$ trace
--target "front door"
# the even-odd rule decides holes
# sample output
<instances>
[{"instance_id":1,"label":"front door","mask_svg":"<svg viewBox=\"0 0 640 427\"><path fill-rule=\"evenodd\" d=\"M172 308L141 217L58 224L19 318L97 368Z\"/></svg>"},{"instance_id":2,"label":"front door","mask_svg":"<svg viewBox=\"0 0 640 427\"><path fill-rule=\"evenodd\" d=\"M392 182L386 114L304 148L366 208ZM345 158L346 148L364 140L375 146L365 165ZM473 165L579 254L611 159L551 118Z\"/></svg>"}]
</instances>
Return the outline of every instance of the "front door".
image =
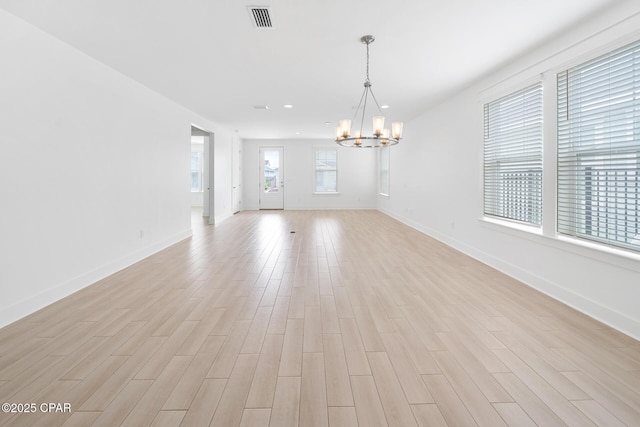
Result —
<instances>
[{"instance_id":1,"label":"front door","mask_svg":"<svg viewBox=\"0 0 640 427\"><path fill-rule=\"evenodd\" d=\"M284 174L283 147L261 147L260 152L260 175L261 179L259 184L260 198L260 209L284 209Z\"/></svg>"}]
</instances>

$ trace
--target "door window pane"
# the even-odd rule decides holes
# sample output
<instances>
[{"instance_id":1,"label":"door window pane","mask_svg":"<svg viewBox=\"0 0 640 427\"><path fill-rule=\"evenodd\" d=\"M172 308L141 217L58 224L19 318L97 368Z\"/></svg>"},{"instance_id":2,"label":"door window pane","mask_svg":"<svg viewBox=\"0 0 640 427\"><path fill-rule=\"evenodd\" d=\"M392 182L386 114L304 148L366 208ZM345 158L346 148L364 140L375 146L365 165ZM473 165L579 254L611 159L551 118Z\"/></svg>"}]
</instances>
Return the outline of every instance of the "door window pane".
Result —
<instances>
[{"instance_id":1,"label":"door window pane","mask_svg":"<svg viewBox=\"0 0 640 427\"><path fill-rule=\"evenodd\" d=\"M273 150L266 150L264 153L264 164L263 168L264 176L264 192L269 193L280 192L280 164L279 151Z\"/></svg>"}]
</instances>

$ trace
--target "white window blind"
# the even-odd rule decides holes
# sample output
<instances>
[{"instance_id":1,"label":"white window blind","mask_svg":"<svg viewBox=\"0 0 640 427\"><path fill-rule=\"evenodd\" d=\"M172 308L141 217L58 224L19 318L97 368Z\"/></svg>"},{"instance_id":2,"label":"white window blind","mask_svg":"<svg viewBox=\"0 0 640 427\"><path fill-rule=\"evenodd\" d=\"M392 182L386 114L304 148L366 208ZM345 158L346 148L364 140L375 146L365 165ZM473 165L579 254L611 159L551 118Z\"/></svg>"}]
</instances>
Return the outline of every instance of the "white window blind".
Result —
<instances>
[{"instance_id":1,"label":"white window blind","mask_svg":"<svg viewBox=\"0 0 640 427\"><path fill-rule=\"evenodd\" d=\"M484 214L490 216L522 222L533 225L540 226L542 222L542 173L543 119L542 84L537 83L526 88L484 105Z\"/></svg>"},{"instance_id":2,"label":"white window blind","mask_svg":"<svg viewBox=\"0 0 640 427\"><path fill-rule=\"evenodd\" d=\"M567 235L631 249L640 250L640 227L639 223L640 191L639 186L640 168L640 42L636 42L558 74L558 232Z\"/></svg>"}]
</instances>

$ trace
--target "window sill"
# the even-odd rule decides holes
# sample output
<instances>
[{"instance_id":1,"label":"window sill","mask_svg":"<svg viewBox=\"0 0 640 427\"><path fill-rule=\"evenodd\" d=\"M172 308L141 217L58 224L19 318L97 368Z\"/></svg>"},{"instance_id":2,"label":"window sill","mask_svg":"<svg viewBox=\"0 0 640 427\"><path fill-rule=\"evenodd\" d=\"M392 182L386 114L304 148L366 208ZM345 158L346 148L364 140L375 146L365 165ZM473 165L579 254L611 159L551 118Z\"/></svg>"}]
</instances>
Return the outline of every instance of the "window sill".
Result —
<instances>
[{"instance_id":1,"label":"window sill","mask_svg":"<svg viewBox=\"0 0 640 427\"><path fill-rule=\"evenodd\" d=\"M479 219L484 223L494 225L501 228L503 232L505 228L515 230L528 233L535 235L542 236L542 227L532 225L528 225L512 221L504 220L483 216Z\"/></svg>"},{"instance_id":2,"label":"window sill","mask_svg":"<svg viewBox=\"0 0 640 427\"><path fill-rule=\"evenodd\" d=\"M618 259L626 259L635 262L640 262L640 254L633 251L610 246L603 244L569 236L559 235L556 238L558 242L562 242L576 249L571 251L577 253L586 252L597 253L592 258L601 260L605 257L614 257ZM640 271L640 266L631 269Z\"/></svg>"},{"instance_id":3,"label":"window sill","mask_svg":"<svg viewBox=\"0 0 640 427\"><path fill-rule=\"evenodd\" d=\"M485 217L479 219L482 225L497 232L505 233L518 238L524 238L538 244L546 245L552 248L612 265L633 271L640 272L640 254L633 252L575 238L556 234L551 236L543 234L542 228L504 221Z\"/></svg>"}]
</instances>

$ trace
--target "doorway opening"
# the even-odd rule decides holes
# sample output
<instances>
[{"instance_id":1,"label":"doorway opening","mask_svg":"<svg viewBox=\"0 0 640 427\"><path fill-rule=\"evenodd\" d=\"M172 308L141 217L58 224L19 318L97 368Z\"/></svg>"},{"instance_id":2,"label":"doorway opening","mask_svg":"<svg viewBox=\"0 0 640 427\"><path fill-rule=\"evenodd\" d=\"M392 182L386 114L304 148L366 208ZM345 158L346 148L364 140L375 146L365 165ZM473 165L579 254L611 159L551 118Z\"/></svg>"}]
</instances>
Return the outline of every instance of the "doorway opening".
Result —
<instances>
[{"instance_id":1,"label":"doorway opening","mask_svg":"<svg viewBox=\"0 0 640 427\"><path fill-rule=\"evenodd\" d=\"M214 175L214 137L213 133L192 124L191 127L191 156L190 160L191 176L191 193L192 227L197 224L194 222L199 217L198 224L214 224L215 218Z\"/></svg>"}]
</instances>

